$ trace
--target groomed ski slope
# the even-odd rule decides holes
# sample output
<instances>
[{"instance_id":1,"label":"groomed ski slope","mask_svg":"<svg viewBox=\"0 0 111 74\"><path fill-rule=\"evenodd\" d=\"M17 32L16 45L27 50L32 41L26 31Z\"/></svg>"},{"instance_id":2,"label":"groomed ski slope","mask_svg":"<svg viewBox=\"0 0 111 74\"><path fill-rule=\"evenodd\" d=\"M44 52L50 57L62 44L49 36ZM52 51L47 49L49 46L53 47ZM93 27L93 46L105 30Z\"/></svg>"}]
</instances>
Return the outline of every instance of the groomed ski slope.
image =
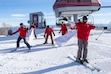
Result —
<instances>
[{"instance_id":1,"label":"groomed ski slope","mask_svg":"<svg viewBox=\"0 0 111 74\"><path fill-rule=\"evenodd\" d=\"M99 36L98 35L103 31L101 30L95 30L91 31L91 34L89 39L88 54L88 59L91 65L92 65L101 69L101 71L100 72L96 71L92 71L88 68L87 68L82 65L76 63L69 59L68 60L68 55L71 55L76 56L77 50L78 49L77 44L77 40L76 36L71 38L70 40L61 47L57 47L56 42L54 47L51 43L50 38L48 41L49 44L43 44L44 42L44 36L43 38L44 33L44 29L37 29L36 34L37 32L37 39L35 39L32 41L30 43L32 47L30 52L27 52L28 49L22 40L20 44L21 49L20 47L17 51L10 53L11 49L12 51L16 46L16 39L18 36L18 34L11 36L6 36L8 37L2 36L0 36L0 74L111 74L111 32L107 31L106 31L100 36L98 40L95 39ZM57 32L59 32L59 28L54 28L56 36L55 35L54 39L62 35ZM29 33L30 35L30 30ZM28 41L28 36L27 39Z\"/></svg>"}]
</instances>

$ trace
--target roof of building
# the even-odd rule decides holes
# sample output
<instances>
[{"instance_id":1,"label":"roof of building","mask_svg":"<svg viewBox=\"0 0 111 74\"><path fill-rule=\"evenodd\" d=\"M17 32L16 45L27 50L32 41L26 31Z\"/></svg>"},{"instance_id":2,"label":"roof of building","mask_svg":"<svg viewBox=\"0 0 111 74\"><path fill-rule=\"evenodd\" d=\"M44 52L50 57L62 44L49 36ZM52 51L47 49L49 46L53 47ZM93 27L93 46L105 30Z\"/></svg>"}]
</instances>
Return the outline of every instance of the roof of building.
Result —
<instances>
[{"instance_id":1,"label":"roof of building","mask_svg":"<svg viewBox=\"0 0 111 74\"><path fill-rule=\"evenodd\" d=\"M100 6L100 4L98 0L56 0L56 1L53 7L54 9L57 8L61 7L65 7L70 6L68 7L77 6Z\"/></svg>"}]
</instances>

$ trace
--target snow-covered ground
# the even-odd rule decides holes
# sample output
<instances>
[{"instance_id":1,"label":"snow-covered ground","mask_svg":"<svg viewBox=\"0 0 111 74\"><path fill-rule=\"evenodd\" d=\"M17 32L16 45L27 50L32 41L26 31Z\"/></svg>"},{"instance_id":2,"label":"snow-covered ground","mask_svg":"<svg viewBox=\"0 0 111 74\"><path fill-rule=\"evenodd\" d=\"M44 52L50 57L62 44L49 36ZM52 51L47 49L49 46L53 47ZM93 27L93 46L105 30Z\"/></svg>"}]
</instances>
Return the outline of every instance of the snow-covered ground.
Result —
<instances>
[{"instance_id":1,"label":"snow-covered ground","mask_svg":"<svg viewBox=\"0 0 111 74\"><path fill-rule=\"evenodd\" d=\"M16 45L16 40L18 36L18 34L11 36L4 37L6 36L0 36L0 74L111 74L111 32L107 31L106 31L100 36L98 40L96 40L96 39L102 31L100 30L95 30L91 31L91 34L89 39L88 52L88 59L91 65L92 65L101 69L101 71L97 71L95 70L93 71L86 67L82 65L78 64L70 59L68 57L69 54L75 56L77 55L77 51L78 49L77 44L77 40L76 36L72 37L65 45L61 47L57 47L57 45L55 42L55 46L51 45L51 43L50 39L48 40L49 44L43 44L44 42L44 36L43 38L44 33L44 29L39 29L36 31L37 35L37 39L35 39L32 41L30 43L32 47L30 52L27 52L28 49L25 44L21 40L20 47L17 51L10 53L11 50L15 49ZM55 32L56 36L55 35L54 39L62 35L57 32L59 32L59 28L55 28ZM29 40L29 36L28 34L27 41ZM30 32L29 33L30 35Z\"/></svg>"}]
</instances>

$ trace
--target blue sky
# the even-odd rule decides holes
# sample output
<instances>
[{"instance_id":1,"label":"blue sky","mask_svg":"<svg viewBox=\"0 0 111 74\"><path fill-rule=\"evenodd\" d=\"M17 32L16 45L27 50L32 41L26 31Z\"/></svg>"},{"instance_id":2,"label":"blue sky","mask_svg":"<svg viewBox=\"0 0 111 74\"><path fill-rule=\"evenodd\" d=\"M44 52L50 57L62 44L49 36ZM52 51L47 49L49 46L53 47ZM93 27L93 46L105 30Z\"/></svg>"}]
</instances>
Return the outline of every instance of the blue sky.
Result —
<instances>
[{"instance_id":1,"label":"blue sky","mask_svg":"<svg viewBox=\"0 0 111 74\"><path fill-rule=\"evenodd\" d=\"M56 20L55 19L55 15L53 9L53 7L52 7L55 1L56 0L0 0L0 27L2 23L5 23L12 26L15 26L19 25L20 22L22 22L27 25L28 25L27 21L29 20L29 13L41 11L43 12L47 21L47 24L50 25L54 25ZM92 15L94 19L94 23L104 23L108 24L107 23L111 22L111 8L101 8L103 9L99 9L101 10L92 14ZM111 2L111 0L100 0L100 4L101 2L102 6L106 6L106 5L110 6Z\"/></svg>"}]
</instances>

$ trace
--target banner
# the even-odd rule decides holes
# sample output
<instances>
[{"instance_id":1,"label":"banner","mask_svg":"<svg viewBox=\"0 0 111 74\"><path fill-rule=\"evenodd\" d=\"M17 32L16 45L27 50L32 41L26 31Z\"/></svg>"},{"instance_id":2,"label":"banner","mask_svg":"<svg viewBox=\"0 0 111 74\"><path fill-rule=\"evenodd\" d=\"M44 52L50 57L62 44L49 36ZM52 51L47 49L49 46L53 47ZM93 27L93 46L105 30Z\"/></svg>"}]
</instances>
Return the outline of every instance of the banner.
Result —
<instances>
[{"instance_id":1,"label":"banner","mask_svg":"<svg viewBox=\"0 0 111 74\"><path fill-rule=\"evenodd\" d=\"M75 30L73 31L72 31L66 34L55 39L54 39L58 46L61 46L67 42L75 35L76 35L77 31Z\"/></svg>"},{"instance_id":2,"label":"banner","mask_svg":"<svg viewBox=\"0 0 111 74\"><path fill-rule=\"evenodd\" d=\"M34 29L32 27L31 32L31 33L29 37L29 43L30 43L35 39L34 34Z\"/></svg>"}]
</instances>

